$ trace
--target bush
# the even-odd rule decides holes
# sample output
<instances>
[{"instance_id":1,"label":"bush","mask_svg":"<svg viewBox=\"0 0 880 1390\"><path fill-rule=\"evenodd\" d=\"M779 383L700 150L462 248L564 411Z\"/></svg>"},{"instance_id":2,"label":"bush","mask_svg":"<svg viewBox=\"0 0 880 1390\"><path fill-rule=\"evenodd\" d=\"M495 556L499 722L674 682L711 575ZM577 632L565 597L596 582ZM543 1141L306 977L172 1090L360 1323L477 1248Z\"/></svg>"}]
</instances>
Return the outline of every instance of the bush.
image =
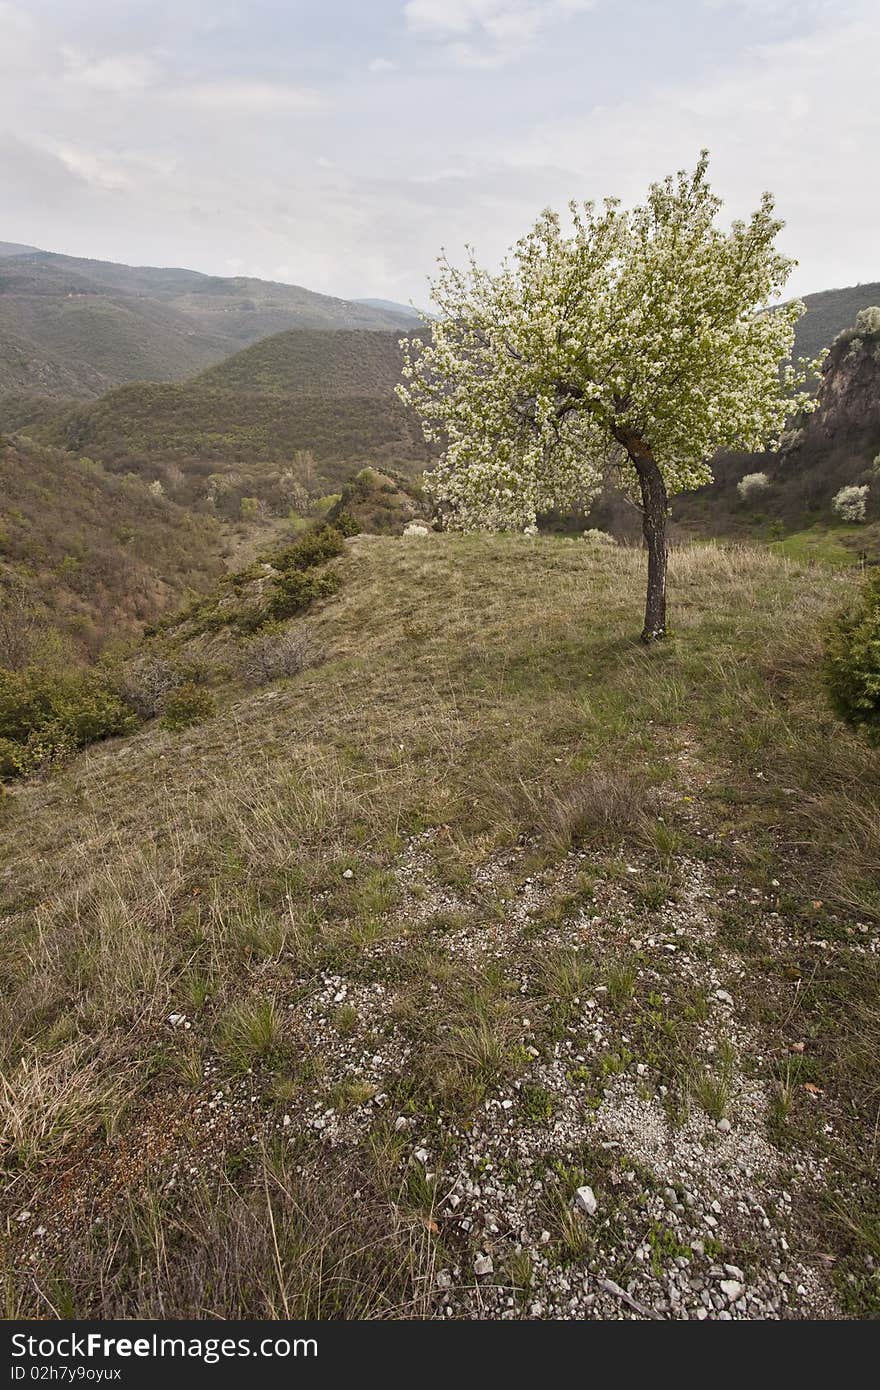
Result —
<instances>
[{"instance_id":1,"label":"bush","mask_svg":"<svg viewBox=\"0 0 880 1390\"><path fill-rule=\"evenodd\" d=\"M316 565L322 564L340 554L344 548L344 535L335 525L322 524L313 528L292 545L275 557L273 562L277 568L286 571L305 571Z\"/></svg>"},{"instance_id":2,"label":"bush","mask_svg":"<svg viewBox=\"0 0 880 1390\"><path fill-rule=\"evenodd\" d=\"M590 528L583 531L581 538L589 544L594 545L615 547L617 543L613 536L603 530L595 528Z\"/></svg>"},{"instance_id":3,"label":"bush","mask_svg":"<svg viewBox=\"0 0 880 1390\"><path fill-rule=\"evenodd\" d=\"M88 671L57 674L33 668L15 672L0 670L0 776L24 775L49 762L57 760L89 744L114 735L130 732L137 724L136 716L97 672Z\"/></svg>"},{"instance_id":4,"label":"bush","mask_svg":"<svg viewBox=\"0 0 880 1390\"><path fill-rule=\"evenodd\" d=\"M853 607L837 616L830 630L826 645L826 681L832 703L840 717L855 727L863 727L872 742L880 743L880 571L874 571L864 583L859 600Z\"/></svg>"},{"instance_id":5,"label":"bush","mask_svg":"<svg viewBox=\"0 0 880 1390\"><path fill-rule=\"evenodd\" d=\"M261 686L280 678L292 676L303 670L310 662L310 645L307 633L288 627L287 629L269 629L247 646L242 655L240 667L241 676L248 685Z\"/></svg>"},{"instance_id":6,"label":"bush","mask_svg":"<svg viewBox=\"0 0 880 1390\"><path fill-rule=\"evenodd\" d=\"M859 311L856 318L855 329L856 333L863 337L880 335L880 306L868 306Z\"/></svg>"},{"instance_id":7,"label":"bush","mask_svg":"<svg viewBox=\"0 0 880 1390\"><path fill-rule=\"evenodd\" d=\"M216 711L216 702L210 690L193 682L186 682L173 691L167 700L164 713L160 723L163 728L173 731L185 729L199 724L212 716Z\"/></svg>"},{"instance_id":8,"label":"bush","mask_svg":"<svg viewBox=\"0 0 880 1390\"><path fill-rule=\"evenodd\" d=\"M281 575L275 582L275 590L268 602L269 617L280 620L291 617L303 611L315 600L332 595L340 586L340 577L334 572L322 572L316 569L305 571L293 570Z\"/></svg>"},{"instance_id":9,"label":"bush","mask_svg":"<svg viewBox=\"0 0 880 1390\"><path fill-rule=\"evenodd\" d=\"M119 679L119 692L127 704L143 719L152 719L161 712L170 693L183 683L183 677L176 667L166 658L160 655L147 653L139 656L126 665Z\"/></svg>"},{"instance_id":10,"label":"bush","mask_svg":"<svg viewBox=\"0 0 880 1390\"><path fill-rule=\"evenodd\" d=\"M339 531L344 538L349 538L359 534L361 530L359 523L351 513L343 510L336 515L333 520L333 527ZM392 492L397 490L392 488Z\"/></svg>"},{"instance_id":11,"label":"bush","mask_svg":"<svg viewBox=\"0 0 880 1390\"><path fill-rule=\"evenodd\" d=\"M737 492L742 501L748 503L753 502L763 495L769 488L770 484L766 472L756 472L745 475L737 485Z\"/></svg>"},{"instance_id":12,"label":"bush","mask_svg":"<svg viewBox=\"0 0 880 1390\"><path fill-rule=\"evenodd\" d=\"M832 509L842 520L854 524L864 522L866 518L867 502L870 489L868 484L860 486L852 485L841 488L832 500Z\"/></svg>"}]
</instances>

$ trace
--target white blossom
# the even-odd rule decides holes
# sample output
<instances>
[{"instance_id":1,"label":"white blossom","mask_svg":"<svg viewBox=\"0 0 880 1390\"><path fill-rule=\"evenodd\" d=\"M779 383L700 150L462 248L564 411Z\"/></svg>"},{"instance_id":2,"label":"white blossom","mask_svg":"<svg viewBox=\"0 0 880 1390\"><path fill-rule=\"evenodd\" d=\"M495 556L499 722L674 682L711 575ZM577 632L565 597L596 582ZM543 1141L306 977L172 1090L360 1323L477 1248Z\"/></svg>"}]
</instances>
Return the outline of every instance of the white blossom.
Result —
<instances>
[{"instance_id":1,"label":"white blossom","mask_svg":"<svg viewBox=\"0 0 880 1390\"><path fill-rule=\"evenodd\" d=\"M740 498L745 502L754 501L766 492L770 486L768 477L765 472L754 472L745 475L737 485L737 491Z\"/></svg>"},{"instance_id":2,"label":"white blossom","mask_svg":"<svg viewBox=\"0 0 880 1390\"><path fill-rule=\"evenodd\" d=\"M840 489L832 500L832 510L843 520L850 523L860 523L866 521L867 502L870 489L869 485L849 485Z\"/></svg>"},{"instance_id":3,"label":"white blossom","mask_svg":"<svg viewBox=\"0 0 880 1390\"><path fill-rule=\"evenodd\" d=\"M778 442L787 417L812 406L804 387L808 366L779 368L791 355L795 324L804 307L796 302L772 308L794 263L773 248L780 227L768 194L748 222L736 221L724 232L715 225L721 204L707 183L708 156L704 151L692 176L683 172L651 186L644 204L626 211L612 198L600 205L571 203L568 231L556 212L545 211L495 275L479 267L471 250L464 268L455 268L441 255L433 295L440 318L424 321L429 332L402 341L405 363L398 397L418 411L427 440L443 451L427 485L451 527L528 530L541 510L589 503L611 463L635 496L635 473L624 440L643 441L656 461L669 494L710 482L712 456L720 449L754 451Z\"/></svg>"}]
</instances>

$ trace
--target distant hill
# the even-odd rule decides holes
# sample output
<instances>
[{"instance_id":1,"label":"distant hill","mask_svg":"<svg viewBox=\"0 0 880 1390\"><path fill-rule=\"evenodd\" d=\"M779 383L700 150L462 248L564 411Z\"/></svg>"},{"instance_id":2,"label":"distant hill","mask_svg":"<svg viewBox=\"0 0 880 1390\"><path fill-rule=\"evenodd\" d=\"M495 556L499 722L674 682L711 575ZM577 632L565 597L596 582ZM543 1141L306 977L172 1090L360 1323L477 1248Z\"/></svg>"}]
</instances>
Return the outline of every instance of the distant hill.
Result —
<instances>
[{"instance_id":1,"label":"distant hill","mask_svg":"<svg viewBox=\"0 0 880 1390\"><path fill-rule=\"evenodd\" d=\"M109 636L119 637L175 607L190 593L201 591L223 572L221 531L212 517L198 516L152 492L138 479L115 477L90 460L82 461L24 439L0 436L0 598L12 577L22 584L42 619L67 635L83 653L93 656Z\"/></svg>"},{"instance_id":2,"label":"distant hill","mask_svg":"<svg viewBox=\"0 0 880 1390\"><path fill-rule=\"evenodd\" d=\"M0 241L0 258L25 254L39 254L37 248L22 244L16 243L4 242Z\"/></svg>"},{"instance_id":3,"label":"distant hill","mask_svg":"<svg viewBox=\"0 0 880 1390\"><path fill-rule=\"evenodd\" d=\"M401 306L377 307L320 294L296 286L242 277L223 278L177 268L135 267L44 252L0 242L0 391L38 390L53 394L95 397L115 385L134 380L180 381L254 341L291 328L402 330L413 326L414 314Z\"/></svg>"},{"instance_id":4,"label":"distant hill","mask_svg":"<svg viewBox=\"0 0 880 1390\"><path fill-rule=\"evenodd\" d=\"M870 305L880 304L880 282L871 282L846 288L823 291L801 297L807 310L797 326L794 353L795 357L815 357L824 348L829 348L838 334L848 329L855 320L858 311Z\"/></svg>"},{"instance_id":5,"label":"distant hill","mask_svg":"<svg viewBox=\"0 0 880 1390\"><path fill-rule=\"evenodd\" d=\"M374 462L411 475L424 467L429 457L416 423L392 396L314 397L225 390L194 382L182 384L132 384L118 388L94 403L85 403L32 430L37 438L47 443L105 460L120 468L138 466L151 458L171 461L185 470L195 461L214 464L283 463L300 450L310 450L328 487L346 479L352 470Z\"/></svg>"},{"instance_id":6,"label":"distant hill","mask_svg":"<svg viewBox=\"0 0 880 1390\"><path fill-rule=\"evenodd\" d=\"M402 359L396 333L355 330L329 333L311 330L295 330L267 338L209 369L196 379L200 385L239 391L328 398L391 395L400 377Z\"/></svg>"},{"instance_id":7,"label":"distant hill","mask_svg":"<svg viewBox=\"0 0 880 1390\"><path fill-rule=\"evenodd\" d=\"M375 309L395 314L416 324L421 323L421 313L412 306L381 298L360 298L354 302Z\"/></svg>"},{"instance_id":8,"label":"distant hill","mask_svg":"<svg viewBox=\"0 0 880 1390\"><path fill-rule=\"evenodd\" d=\"M13 396L7 413L0 404L0 422L7 415L40 442L103 460L116 471L132 471L149 480L164 477L169 465L186 478L174 495L196 506L210 495L229 517L242 496L258 498L275 514L284 503L282 476L296 455L308 453L314 473L310 486L311 495L337 492L353 473L370 464L411 479L421 473L431 459L417 422L392 394L402 365L396 332L294 330L262 341L182 384L133 383L118 387L98 399L53 410L26 392Z\"/></svg>"}]
</instances>

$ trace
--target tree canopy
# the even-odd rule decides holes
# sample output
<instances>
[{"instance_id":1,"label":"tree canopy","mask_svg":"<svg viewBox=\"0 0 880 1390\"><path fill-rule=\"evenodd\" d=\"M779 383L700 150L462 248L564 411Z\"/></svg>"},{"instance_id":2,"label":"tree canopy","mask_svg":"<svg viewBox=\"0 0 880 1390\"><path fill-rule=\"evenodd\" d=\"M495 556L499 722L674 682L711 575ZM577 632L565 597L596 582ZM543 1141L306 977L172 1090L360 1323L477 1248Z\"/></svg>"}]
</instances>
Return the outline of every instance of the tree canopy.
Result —
<instances>
[{"instance_id":1,"label":"tree canopy","mask_svg":"<svg viewBox=\"0 0 880 1390\"><path fill-rule=\"evenodd\" d=\"M711 458L719 449L757 450L776 441L789 415L810 405L805 370L788 365L801 303L771 308L795 264L773 245L781 226L768 193L748 221L734 221L726 232L715 225L722 202L709 188L705 150L692 174L681 172L651 186L644 204L626 211L617 200L569 205L570 223L546 210L495 274L479 267L471 250L463 270L441 256L433 296L441 317L430 322L430 339L404 339L403 381L397 393L420 414L426 438L443 449L428 485L453 528L524 529L545 509L570 507L595 495L608 462L619 464L622 481L634 497L646 493L641 463L659 473L663 512L667 495L711 481Z\"/></svg>"}]
</instances>

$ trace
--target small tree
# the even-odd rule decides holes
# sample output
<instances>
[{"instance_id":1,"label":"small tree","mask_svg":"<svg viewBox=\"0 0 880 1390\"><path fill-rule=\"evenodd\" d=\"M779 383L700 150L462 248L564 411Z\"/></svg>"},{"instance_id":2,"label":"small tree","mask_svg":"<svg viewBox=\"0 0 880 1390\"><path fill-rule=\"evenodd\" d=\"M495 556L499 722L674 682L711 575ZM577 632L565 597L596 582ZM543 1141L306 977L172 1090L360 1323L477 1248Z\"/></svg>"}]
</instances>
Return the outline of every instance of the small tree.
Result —
<instances>
[{"instance_id":1,"label":"small tree","mask_svg":"<svg viewBox=\"0 0 880 1390\"><path fill-rule=\"evenodd\" d=\"M868 306L858 311L855 324L855 333L863 337L871 337L880 335L880 306Z\"/></svg>"},{"instance_id":2,"label":"small tree","mask_svg":"<svg viewBox=\"0 0 880 1390\"><path fill-rule=\"evenodd\" d=\"M765 494L769 488L769 480L767 474L763 472L745 474L737 485L737 491L741 500L747 503L751 503L757 500Z\"/></svg>"},{"instance_id":3,"label":"small tree","mask_svg":"<svg viewBox=\"0 0 880 1390\"><path fill-rule=\"evenodd\" d=\"M761 313L783 288L794 263L773 248L780 228L769 193L748 222L735 221L726 233L714 226L721 204L707 182L708 155L704 150L692 176L683 172L651 186L644 204L626 212L616 200L570 206L572 229L567 235L557 214L547 210L495 275L479 268L471 253L466 270L454 269L442 255L433 293L441 317L425 322L431 337L403 340L404 364L399 396L418 410L427 440L441 445L442 454L428 484L449 525L463 529L523 529L534 524L537 512L594 497L608 462L616 464L624 486L642 510L649 580L642 640L662 639L666 631L666 524L669 494L711 481L710 459L720 449L756 450L779 438L787 416L810 406L805 373L786 367L803 304L793 303Z\"/></svg>"},{"instance_id":4,"label":"small tree","mask_svg":"<svg viewBox=\"0 0 880 1390\"><path fill-rule=\"evenodd\" d=\"M856 524L865 522L867 513L867 502L870 489L869 485L849 485L840 489L832 500L832 510L845 522Z\"/></svg>"}]
</instances>

